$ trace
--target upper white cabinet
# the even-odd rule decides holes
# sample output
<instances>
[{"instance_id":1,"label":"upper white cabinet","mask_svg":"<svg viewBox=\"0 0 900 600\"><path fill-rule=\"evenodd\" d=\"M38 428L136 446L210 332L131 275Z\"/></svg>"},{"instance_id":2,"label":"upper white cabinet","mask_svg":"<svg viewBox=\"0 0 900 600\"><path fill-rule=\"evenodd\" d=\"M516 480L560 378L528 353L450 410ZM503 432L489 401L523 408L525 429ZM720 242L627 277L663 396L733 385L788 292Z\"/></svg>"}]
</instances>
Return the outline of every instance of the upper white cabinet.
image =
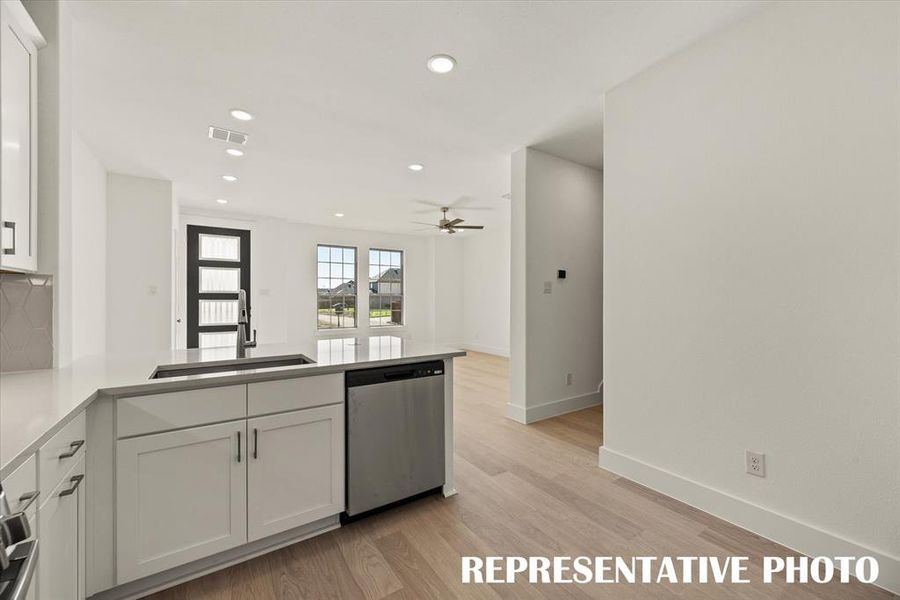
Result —
<instances>
[{"instance_id":1,"label":"upper white cabinet","mask_svg":"<svg viewBox=\"0 0 900 600\"><path fill-rule=\"evenodd\" d=\"M0 2L0 136L2 140L0 147L0 268L19 271L37 271L37 50L46 43L19 0Z\"/></svg>"},{"instance_id":2,"label":"upper white cabinet","mask_svg":"<svg viewBox=\"0 0 900 600\"><path fill-rule=\"evenodd\" d=\"M253 541L339 513L344 509L344 410L343 403L252 419L247 422L250 440L248 478L248 538Z\"/></svg>"}]
</instances>

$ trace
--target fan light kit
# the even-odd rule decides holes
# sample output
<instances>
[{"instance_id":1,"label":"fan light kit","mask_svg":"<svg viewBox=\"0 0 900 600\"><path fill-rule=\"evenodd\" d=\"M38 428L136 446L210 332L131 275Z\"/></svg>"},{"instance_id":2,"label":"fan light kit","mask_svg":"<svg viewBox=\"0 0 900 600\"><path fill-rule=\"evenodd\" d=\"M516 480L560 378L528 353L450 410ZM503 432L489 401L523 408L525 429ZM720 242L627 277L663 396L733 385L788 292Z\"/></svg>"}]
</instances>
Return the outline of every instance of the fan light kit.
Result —
<instances>
[{"instance_id":1,"label":"fan light kit","mask_svg":"<svg viewBox=\"0 0 900 600\"><path fill-rule=\"evenodd\" d=\"M224 175L223 174L222 179L228 182L233 182L237 181L238 177L231 175Z\"/></svg>"},{"instance_id":2,"label":"fan light kit","mask_svg":"<svg viewBox=\"0 0 900 600\"><path fill-rule=\"evenodd\" d=\"M417 163L413 163L415 164L410 164L408 167L409 170L416 172L422 171L424 169L424 165Z\"/></svg>"},{"instance_id":3,"label":"fan light kit","mask_svg":"<svg viewBox=\"0 0 900 600\"><path fill-rule=\"evenodd\" d=\"M224 199L218 199L215 201L219 204L223 205L228 203L228 200Z\"/></svg>"},{"instance_id":4,"label":"fan light kit","mask_svg":"<svg viewBox=\"0 0 900 600\"><path fill-rule=\"evenodd\" d=\"M230 112L231 116L238 120L244 121L248 121L254 118L252 114L244 110L240 109L232 109Z\"/></svg>"},{"instance_id":5,"label":"fan light kit","mask_svg":"<svg viewBox=\"0 0 900 600\"><path fill-rule=\"evenodd\" d=\"M334 213L334 216L340 218L344 217L345 216L344 213Z\"/></svg>"},{"instance_id":6,"label":"fan light kit","mask_svg":"<svg viewBox=\"0 0 900 600\"><path fill-rule=\"evenodd\" d=\"M438 74L446 74L453 70L456 65L456 61L452 56L445 54L438 54L430 57L427 61L427 68L432 72Z\"/></svg>"},{"instance_id":7,"label":"fan light kit","mask_svg":"<svg viewBox=\"0 0 900 600\"><path fill-rule=\"evenodd\" d=\"M463 219L457 218L450 220L447 215L450 207L441 207L442 216L437 224L429 223L415 222L416 224L425 225L436 228L441 232L445 232L449 234L454 234L458 232L458 230L483 230L485 226L477 225L461 225L464 221Z\"/></svg>"}]
</instances>

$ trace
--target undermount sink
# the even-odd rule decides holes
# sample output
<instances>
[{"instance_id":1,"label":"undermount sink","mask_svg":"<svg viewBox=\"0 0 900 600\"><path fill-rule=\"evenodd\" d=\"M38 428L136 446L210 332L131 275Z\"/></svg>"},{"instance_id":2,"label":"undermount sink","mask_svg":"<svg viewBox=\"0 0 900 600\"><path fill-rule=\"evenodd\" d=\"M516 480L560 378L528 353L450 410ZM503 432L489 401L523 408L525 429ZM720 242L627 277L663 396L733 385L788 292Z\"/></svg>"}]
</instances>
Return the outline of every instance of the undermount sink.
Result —
<instances>
[{"instance_id":1,"label":"undermount sink","mask_svg":"<svg viewBox=\"0 0 900 600\"><path fill-rule=\"evenodd\" d=\"M210 363L204 363L173 365L159 366L150 378L157 379L214 373L249 370L310 364L314 362L307 357L302 355L242 359L227 361L218 361Z\"/></svg>"}]
</instances>

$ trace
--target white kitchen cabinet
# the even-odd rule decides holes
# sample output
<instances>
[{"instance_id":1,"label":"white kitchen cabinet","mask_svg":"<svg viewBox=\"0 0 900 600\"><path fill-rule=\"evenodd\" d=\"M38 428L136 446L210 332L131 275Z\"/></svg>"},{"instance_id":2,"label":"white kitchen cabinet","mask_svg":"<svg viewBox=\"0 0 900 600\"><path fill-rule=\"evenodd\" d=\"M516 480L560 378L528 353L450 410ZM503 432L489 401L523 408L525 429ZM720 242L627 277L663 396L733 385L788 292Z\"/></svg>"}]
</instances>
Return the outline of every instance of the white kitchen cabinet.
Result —
<instances>
[{"instance_id":1,"label":"white kitchen cabinet","mask_svg":"<svg viewBox=\"0 0 900 600\"><path fill-rule=\"evenodd\" d=\"M339 513L344 509L344 404L337 404L252 419L248 420L249 450L248 473L248 538L253 541Z\"/></svg>"},{"instance_id":2,"label":"white kitchen cabinet","mask_svg":"<svg viewBox=\"0 0 900 600\"><path fill-rule=\"evenodd\" d=\"M85 499L82 482L85 476L85 462L83 452L71 469L43 501L38 512L39 550L37 592L41 600L82 600L85 596L84 578L85 538Z\"/></svg>"},{"instance_id":3,"label":"white kitchen cabinet","mask_svg":"<svg viewBox=\"0 0 900 600\"><path fill-rule=\"evenodd\" d=\"M0 3L0 136L2 140L0 147L0 268L19 271L37 271L37 51L46 43L19 0Z\"/></svg>"},{"instance_id":4,"label":"white kitchen cabinet","mask_svg":"<svg viewBox=\"0 0 900 600\"><path fill-rule=\"evenodd\" d=\"M121 584L168 569L247 543L246 501L247 497L247 465L246 420L231 422L118 440L117 444L116 497L117 583Z\"/></svg>"}]
</instances>

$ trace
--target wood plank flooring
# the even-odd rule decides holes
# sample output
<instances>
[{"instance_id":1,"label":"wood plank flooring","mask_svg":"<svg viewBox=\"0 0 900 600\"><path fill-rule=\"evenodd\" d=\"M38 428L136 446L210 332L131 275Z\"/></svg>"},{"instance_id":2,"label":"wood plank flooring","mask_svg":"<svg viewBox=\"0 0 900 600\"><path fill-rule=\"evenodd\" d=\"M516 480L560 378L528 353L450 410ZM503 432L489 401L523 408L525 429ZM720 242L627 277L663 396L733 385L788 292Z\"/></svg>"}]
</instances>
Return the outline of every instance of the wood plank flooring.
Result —
<instances>
[{"instance_id":1,"label":"wood plank flooring","mask_svg":"<svg viewBox=\"0 0 900 600\"><path fill-rule=\"evenodd\" d=\"M151 596L155 600L297 600L301 599L418 600L437 598L508 599L757 599L838 600L898 598L875 587L858 584L762 585L758 566L751 567L752 584L735 585L642 584L630 585L463 585L460 581L460 555L578 556L747 555L757 566L762 555L790 555L789 550L688 506L598 468L596 451L602 440L602 408L591 408L524 427L503 416L509 393L508 359L472 352L455 363L456 480L459 495L451 498L429 497Z\"/></svg>"}]
</instances>

